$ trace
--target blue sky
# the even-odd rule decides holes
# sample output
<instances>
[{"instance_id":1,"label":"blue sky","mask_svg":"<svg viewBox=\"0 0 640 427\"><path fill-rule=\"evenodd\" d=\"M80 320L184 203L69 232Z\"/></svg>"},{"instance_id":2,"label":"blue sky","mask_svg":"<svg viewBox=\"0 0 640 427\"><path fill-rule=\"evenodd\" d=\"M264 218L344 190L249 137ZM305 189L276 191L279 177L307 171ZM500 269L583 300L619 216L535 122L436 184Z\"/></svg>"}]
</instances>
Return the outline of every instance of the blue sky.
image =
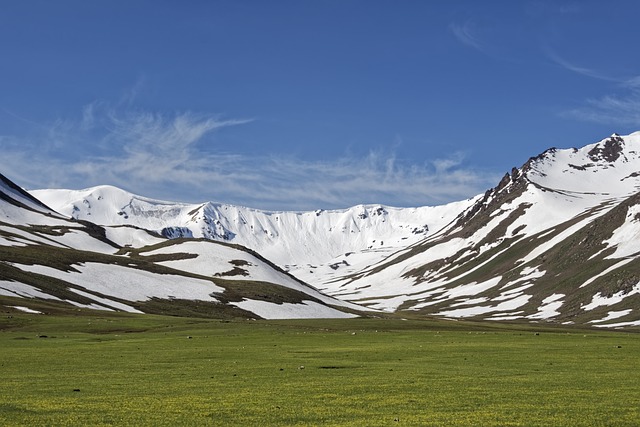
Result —
<instances>
[{"instance_id":1,"label":"blue sky","mask_svg":"<svg viewBox=\"0 0 640 427\"><path fill-rule=\"evenodd\" d=\"M635 51L640 38L640 3L633 1L349 1L63 1L4 1L0 10L0 172L27 188L83 188L108 183L148 197L189 202L211 200L269 209L299 210L344 207L364 203L411 206L440 204L473 196L496 184L504 173L551 146L562 148L589 144L616 132L624 135L640 129L640 58Z\"/></svg>"}]
</instances>

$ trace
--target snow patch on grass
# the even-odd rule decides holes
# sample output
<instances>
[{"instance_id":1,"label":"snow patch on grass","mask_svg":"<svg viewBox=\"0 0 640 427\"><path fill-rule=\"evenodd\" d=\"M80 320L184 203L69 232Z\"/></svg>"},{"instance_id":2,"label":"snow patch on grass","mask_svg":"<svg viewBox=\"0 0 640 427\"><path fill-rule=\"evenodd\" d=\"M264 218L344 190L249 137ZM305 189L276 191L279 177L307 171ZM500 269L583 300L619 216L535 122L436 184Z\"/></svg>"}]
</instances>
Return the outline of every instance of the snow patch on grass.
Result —
<instances>
[{"instance_id":1,"label":"snow patch on grass","mask_svg":"<svg viewBox=\"0 0 640 427\"><path fill-rule=\"evenodd\" d=\"M635 321L623 322L612 324L603 324L593 325L596 327L605 328L603 327L610 328L617 328L635 326L640 326L640 320Z\"/></svg>"},{"instance_id":2,"label":"snow patch on grass","mask_svg":"<svg viewBox=\"0 0 640 427\"><path fill-rule=\"evenodd\" d=\"M626 293L623 291L618 292L608 297L603 295L599 292L594 295L591 302L589 304L582 306L582 309L586 311L602 306L609 306L614 305L620 302L629 296L636 294L640 294L640 283L634 286L630 292Z\"/></svg>"},{"instance_id":3,"label":"snow patch on grass","mask_svg":"<svg viewBox=\"0 0 640 427\"><path fill-rule=\"evenodd\" d=\"M357 316L349 313L345 313L312 301L304 301L299 304L289 303L277 304L263 301L244 299L242 302L231 303L244 310L250 311L265 319L293 319L316 318L352 318Z\"/></svg>"},{"instance_id":4,"label":"snow patch on grass","mask_svg":"<svg viewBox=\"0 0 640 427\"><path fill-rule=\"evenodd\" d=\"M27 246L27 243L23 243L22 239L10 238L6 238L2 236L0 236L0 245L2 246L17 247L23 247Z\"/></svg>"},{"instance_id":5,"label":"snow patch on grass","mask_svg":"<svg viewBox=\"0 0 640 427\"><path fill-rule=\"evenodd\" d=\"M557 310L562 306L564 302L559 300L565 297L565 294L553 294L542 301L542 305L538 308L538 312L534 314L526 317L532 319L548 319L559 315L560 314Z\"/></svg>"},{"instance_id":6,"label":"snow patch on grass","mask_svg":"<svg viewBox=\"0 0 640 427\"><path fill-rule=\"evenodd\" d=\"M163 242L167 239L164 239L156 237L144 230L137 229L130 227L123 226L121 227L105 227L106 235L107 238L117 244L124 247L129 246L134 248L138 248Z\"/></svg>"},{"instance_id":7,"label":"snow patch on grass","mask_svg":"<svg viewBox=\"0 0 640 427\"><path fill-rule=\"evenodd\" d=\"M94 300L99 303L118 310L133 313L144 314L143 312L136 309L127 305L108 299L99 297L89 293L72 288L71 291L87 298Z\"/></svg>"},{"instance_id":8,"label":"snow patch on grass","mask_svg":"<svg viewBox=\"0 0 640 427\"><path fill-rule=\"evenodd\" d=\"M29 307L19 306L10 306L10 307L26 313L35 314L42 314L42 312L28 308Z\"/></svg>"},{"instance_id":9,"label":"snow patch on grass","mask_svg":"<svg viewBox=\"0 0 640 427\"><path fill-rule=\"evenodd\" d=\"M12 237L12 239L16 239L15 242L9 240L10 244L7 246L25 246L37 244L44 244L59 247L64 247L64 245L57 243L50 238L54 236L49 236L49 238L46 238L36 233L38 232L31 233L21 229L12 227L0 226L0 231L8 232L17 236L21 236L23 239L19 239L16 237Z\"/></svg>"},{"instance_id":10,"label":"snow patch on grass","mask_svg":"<svg viewBox=\"0 0 640 427\"><path fill-rule=\"evenodd\" d=\"M247 280L267 282L303 292L330 305L337 305L357 309L361 308L350 303L326 296L314 288L304 285L288 275L274 268L266 262L250 253L228 246L209 241L188 241L175 245L171 245L148 252L143 252L142 255L168 254L179 252L189 253L199 255L194 258L158 262L157 264L180 270L205 276L219 276L227 280ZM223 274L233 268L231 261L243 261L242 270L246 271L249 275L235 276Z\"/></svg>"},{"instance_id":11,"label":"snow patch on grass","mask_svg":"<svg viewBox=\"0 0 640 427\"><path fill-rule=\"evenodd\" d=\"M505 289L513 286L519 283L536 279L545 276L546 271L542 270L542 271L538 270L538 267L524 267L521 272L521 277L508 283L501 287L501 289ZM532 285L526 286L528 287Z\"/></svg>"},{"instance_id":12,"label":"snow patch on grass","mask_svg":"<svg viewBox=\"0 0 640 427\"><path fill-rule=\"evenodd\" d=\"M613 311L609 311L606 317L602 318L602 319L590 321L589 323L599 323L604 322L626 316L627 315L632 312L632 309L625 309L627 310Z\"/></svg>"},{"instance_id":13,"label":"snow patch on grass","mask_svg":"<svg viewBox=\"0 0 640 427\"><path fill-rule=\"evenodd\" d=\"M589 224L595 219L605 214L607 212L603 209L601 212L587 217L557 234L547 241L539 245L526 256L518 261L516 262L525 264L532 261L558 244L562 243L564 241L570 236Z\"/></svg>"},{"instance_id":14,"label":"snow patch on grass","mask_svg":"<svg viewBox=\"0 0 640 427\"><path fill-rule=\"evenodd\" d=\"M45 293L34 287L20 282L4 281L0 281L0 295L16 297L37 298L53 300L57 300L60 301L60 299L54 296Z\"/></svg>"},{"instance_id":15,"label":"snow patch on grass","mask_svg":"<svg viewBox=\"0 0 640 427\"><path fill-rule=\"evenodd\" d=\"M640 252L640 230L639 221L637 218L640 214L640 205L634 205L629 208L626 215L625 221L620 227L616 229L611 237L603 242L605 244L609 247L614 247L616 248L615 252L607 257L607 259L621 258L624 257L631 256Z\"/></svg>"},{"instance_id":16,"label":"snow patch on grass","mask_svg":"<svg viewBox=\"0 0 640 427\"><path fill-rule=\"evenodd\" d=\"M206 280L168 274L158 274L112 264L87 263L83 265L73 265L79 272L65 272L49 267L37 265L15 265L22 270L45 275L59 279L98 293L132 301L145 301L151 298L170 298L209 301L218 301L210 294L223 292L224 289Z\"/></svg>"},{"instance_id":17,"label":"snow patch on grass","mask_svg":"<svg viewBox=\"0 0 640 427\"><path fill-rule=\"evenodd\" d=\"M528 303L528 301L533 297L530 295L521 295L511 300L502 302L494 306L476 306L467 308L450 310L440 312L436 315L451 317L472 317L491 312L512 311Z\"/></svg>"}]
</instances>

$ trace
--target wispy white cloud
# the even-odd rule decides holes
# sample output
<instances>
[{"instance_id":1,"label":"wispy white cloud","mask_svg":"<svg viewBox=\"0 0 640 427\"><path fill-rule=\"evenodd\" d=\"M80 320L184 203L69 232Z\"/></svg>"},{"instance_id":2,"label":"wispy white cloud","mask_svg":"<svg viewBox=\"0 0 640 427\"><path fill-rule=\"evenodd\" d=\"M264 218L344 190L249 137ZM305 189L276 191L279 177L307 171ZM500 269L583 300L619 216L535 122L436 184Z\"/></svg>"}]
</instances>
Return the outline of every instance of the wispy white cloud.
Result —
<instances>
[{"instance_id":1,"label":"wispy white cloud","mask_svg":"<svg viewBox=\"0 0 640 427\"><path fill-rule=\"evenodd\" d=\"M579 2L555 1L544 2L540 1L531 1L525 3L523 9L526 14L534 18L555 18L559 17L566 20L567 15L576 15L583 11L585 5Z\"/></svg>"},{"instance_id":2,"label":"wispy white cloud","mask_svg":"<svg viewBox=\"0 0 640 427\"><path fill-rule=\"evenodd\" d=\"M594 69L578 66L561 57L552 50L546 49L547 55L554 63L571 72L587 77L609 83L611 93L598 98L586 99L584 105L563 111L561 115L568 118L611 125L628 125L640 128L640 76L619 76L609 75Z\"/></svg>"},{"instance_id":3,"label":"wispy white cloud","mask_svg":"<svg viewBox=\"0 0 640 427\"><path fill-rule=\"evenodd\" d=\"M568 71L582 75L587 77L610 82L621 82L621 80L607 75L594 69L580 66L573 63L562 57L552 49L546 46L543 50L548 58L555 64Z\"/></svg>"},{"instance_id":4,"label":"wispy white cloud","mask_svg":"<svg viewBox=\"0 0 640 427\"><path fill-rule=\"evenodd\" d=\"M624 94L618 95L609 95L596 99L588 99L585 105L577 108L567 110L562 113L564 117L605 124L612 124L632 126L640 130L640 90L636 89L631 89Z\"/></svg>"},{"instance_id":5,"label":"wispy white cloud","mask_svg":"<svg viewBox=\"0 0 640 427\"><path fill-rule=\"evenodd\" d=\"M500 175L476 170L464 165L465 155L454 152L450 157L418 163L395 157L395 149L370 151L366 156L347 155L330 161L312 161L286 155L254 156L234 153L215 133L222 128L247 124L251 120L225 120L218 117L189 113L180 113L169 116L139 111L118 113L104 105L94 104L84 108L78 121L56 121L45 130L29 138L2 137L3 153L0 163L2 172L28 188L60 187L65 188L81 188L102 184L112 184L142 195L170 200L195 201L214 200L268 209L298 210L345 207L361 203L381 203L390 205L413 206L444 203L469 197L484 191L499 180ZM69 155L82 147L81 155Z\"/></svg>"},{"instance_id":6,"label":"wispy white cloud","mask_svg":"<svg viewBox=\"0 0 640 427\"><path fill-rule=\"evenodd\" d=\"M146 85L146 77L141 73L133 85L125 90L120 99L119 105L129 106L133 105L136 100Z\"/></svg>"},{"instance_id":7,"label":"wispy white cloud","mask_svg":"<svg viewBox=\"0 0 640 427\"><path fill-rule=\"evenodd\" d=\"M478 34L478 28L474 21L468 20L463 23L454 22L449 25L449 29L458 41L481 52L486 52L486 47L482 41Z\"/></svg>"}]
</instances>

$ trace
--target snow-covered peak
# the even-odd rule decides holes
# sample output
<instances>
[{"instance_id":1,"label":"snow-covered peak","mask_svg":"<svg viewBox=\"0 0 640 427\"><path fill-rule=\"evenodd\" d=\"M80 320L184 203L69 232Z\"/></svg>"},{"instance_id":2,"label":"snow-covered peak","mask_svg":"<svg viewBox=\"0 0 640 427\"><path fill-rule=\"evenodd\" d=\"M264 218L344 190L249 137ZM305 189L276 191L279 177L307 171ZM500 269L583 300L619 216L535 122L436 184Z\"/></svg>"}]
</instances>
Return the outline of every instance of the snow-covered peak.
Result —
<instances>
[{"instance_id":1,"label":"snow-covered peak","mask_svg":"<svg viewBox=\"0 0 640 427\"><path fill-rule=\"evenodd\" d=\"M627 196L640 190L640 174L638 170L638 163L640 159L640 132L625 136L614 135L596 143L587 145L578 149L556 149L548 150L540 156L531 159L522 169L532 183L544 188L563 192L577 196L581 194L597 194L609 197L618 197Z\"/></svg>"},{"instance_id":2,"label":"snow-covered peak","mask_svg":"<svg viewBox=\"0 0 640 427\"><path fill-rule=\"evenodd\" d=\"M81 219L104 225L133 225L152 230L161 229L166 222L173 220L184 210L190 211L198 206L163 201L139 196L113 186L99 186L81 190L70 190L56 189L31 191L31 194L46 203L54 206L62 213L76 219ZM130 215L139 217L138 224L128 220Z\"/></svg>"}]
</instances>

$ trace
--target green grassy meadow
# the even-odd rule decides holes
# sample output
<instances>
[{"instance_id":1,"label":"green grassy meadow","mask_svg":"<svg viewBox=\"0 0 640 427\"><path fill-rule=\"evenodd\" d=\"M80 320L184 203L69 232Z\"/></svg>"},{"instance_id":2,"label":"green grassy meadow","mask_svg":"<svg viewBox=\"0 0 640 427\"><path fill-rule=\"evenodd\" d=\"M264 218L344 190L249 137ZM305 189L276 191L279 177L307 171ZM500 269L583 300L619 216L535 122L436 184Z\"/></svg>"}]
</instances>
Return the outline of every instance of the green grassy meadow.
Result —
<instances>
[{"instance_id":1,"label":"green grassy meadow","mask_svg":"<svg viewBox=\"0 0 640 427\"><path fill-rule=\"evenodd\" d=\"M284 321L218 320L104 313L87 311L53 315L27 314L0 308L0 425L50 426L81 425L218 425L377 426L398 425L435 426L640 426L640 334L626 332L539 328L523 325L487 324L429 320L370 319Z\"/></svg>"}]
</instances>

